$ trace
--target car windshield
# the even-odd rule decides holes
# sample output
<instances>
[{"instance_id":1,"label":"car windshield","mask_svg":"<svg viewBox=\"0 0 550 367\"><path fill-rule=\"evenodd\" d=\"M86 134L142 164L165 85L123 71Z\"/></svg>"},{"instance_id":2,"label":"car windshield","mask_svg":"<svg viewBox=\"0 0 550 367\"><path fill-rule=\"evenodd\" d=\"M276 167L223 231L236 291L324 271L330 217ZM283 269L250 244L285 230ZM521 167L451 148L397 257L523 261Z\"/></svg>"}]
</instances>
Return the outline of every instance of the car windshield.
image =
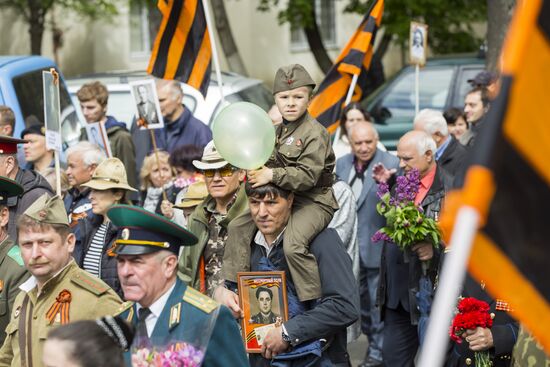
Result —
<instances>
[{"instance_id":1,"label":"car windshield","mask_svg":"<svg viewBox=\"0 0 550 367\"><path fill-rule=\"evenodd\" d=\"M36 120L44 124L44 106L43 89L42 70L36 70L18 76L13 79L13 86L19 102L26 128ZM75 110L73 106L68 92L64 84L60 82L60 102L61 130L64 149L79 140L81 125Z\"/></svg>"},{"instance_id":2,"label":"car windshield","mask_svg":"<svg viewBox=\"0 0 550 367\"><path fill-rule=\"evenodd\" d=\"M453 74L453 68L441 68L439 69L426 69L420 71L420 86L419 99L420 109L429 108L442 110L445 106ZM391 117L402 118L413 118L415 110L415 76L414 69L411 68L409 72L404 75L395 82L381 102L380 108L389 110Z\"/></svg>"}]
</instances>

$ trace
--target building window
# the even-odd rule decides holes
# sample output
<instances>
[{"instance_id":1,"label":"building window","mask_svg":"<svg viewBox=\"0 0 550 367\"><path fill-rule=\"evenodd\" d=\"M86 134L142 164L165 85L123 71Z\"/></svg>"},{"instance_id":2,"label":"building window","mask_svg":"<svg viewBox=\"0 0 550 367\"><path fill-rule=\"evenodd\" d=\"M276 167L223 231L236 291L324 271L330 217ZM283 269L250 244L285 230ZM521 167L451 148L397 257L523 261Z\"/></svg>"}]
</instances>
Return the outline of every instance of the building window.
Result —
<instances>
[{"instance_id":1,"label":"building window","mask_svg":"<svg viewBox=\"0 0 550 367\"><path fill-rule=\"evenodd\" d=\"M130 51L133 56L149 56L152 49L155 38L159 28L162 16L156 5L145 5L132 3L130 9Z\"/></svg>"},{"instance_id":2,"label":"building window","mask_svg":"<svg viewBox=\"0 0 550 367\"><path fill-rule=\"evenodd\" d=\"M321 37L326 48L336 46L335 8L334 0L315 0L315 8L317 24L320 30ZM300 51L309 48L304 30L300 28L291 29L291 48L295 51Z\"/></svg>"}]
</instances>

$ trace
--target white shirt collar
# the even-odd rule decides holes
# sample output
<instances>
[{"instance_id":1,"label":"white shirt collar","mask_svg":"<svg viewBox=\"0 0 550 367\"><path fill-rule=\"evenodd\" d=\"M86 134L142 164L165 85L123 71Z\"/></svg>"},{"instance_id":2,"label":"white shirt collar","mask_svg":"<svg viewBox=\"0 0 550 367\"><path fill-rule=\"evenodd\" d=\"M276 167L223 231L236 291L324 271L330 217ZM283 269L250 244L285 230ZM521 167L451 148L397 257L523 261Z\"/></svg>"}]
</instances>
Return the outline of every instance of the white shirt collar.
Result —
<instances>
[{"instance_id":1,"label":"white shirt collar","mask_svg":"<svg viewBox=\"0 0 550 367\"><path fill-rule=\"evenodd\" d=\"M268 257L270 253L274 246L275 245L277 245L280 241L286 229L286 226L279 234L275 240L270 244L266 240L264 235L258 230L253 241L257 244L265 248L266 250L266 254Z\"/></svg>"},{"instance_id":2,"label":"white shirt collar","mask_svg":"<svg viewBox=\"0 0 550 367\"><path fill-rule=\"evenodd\" d=\"M148 308L152 312L146 319L146 324L148 335L151 336L155 327L157 321L165 306L167 302L169 297L174 289L177 282L173 282L175 283L161 296ZM143 307L138 303L136 303L136 310L139 315L139 310Z\"/></svg>"},{"instance_id":3,"label":"white shirt collar","mask_svg":"<svg viewBox=\"0 0 550 367\"><path fill-rule=\"evenodd\" d=\"M35 277L33 276L31 276L23 283L18 288L27 293L31 291L33 288L37 286L37 281Z\"/></svg>"}]
</instances>

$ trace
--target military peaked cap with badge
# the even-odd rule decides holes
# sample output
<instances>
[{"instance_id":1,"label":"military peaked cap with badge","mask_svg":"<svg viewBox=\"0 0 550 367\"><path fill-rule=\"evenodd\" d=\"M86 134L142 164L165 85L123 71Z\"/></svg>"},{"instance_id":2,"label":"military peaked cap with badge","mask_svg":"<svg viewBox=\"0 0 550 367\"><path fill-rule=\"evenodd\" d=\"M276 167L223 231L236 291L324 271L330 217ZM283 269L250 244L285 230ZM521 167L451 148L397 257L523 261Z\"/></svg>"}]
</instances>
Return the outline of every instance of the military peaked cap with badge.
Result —
<instances>
[{"instance_id":1,"label":"military peaked cap with badge","mask_svg":"<svg viewBox=\"0 0 550 367\"><path fill-rule=\"evenodd\" d=\"M273 90L273 94L294 89L305 86L309 86L313 89L316 85L312 78L302 65L298 64L293 64L281 67L277 70L274 81Z\"/></svg>"},{"instance_id":2,"label":"military peaked cap with badge","mask_svg":"<svg viewBox=\"0 0 550 367\"><path fill-rule=\"evenodd\" d=\"M188 246L195 245L197 241L196 237L185 229L164 217L148 211L140 207L127 205L115 205L106 213L114 225L118 227L117 239L112 247L109 251L114 255L137 255L146 254L161 250L168 250L178 255L181 246Z\"/></svg>"},{"instance_id":3,"label":"military peaked cap with badge","mask_svg":"<svg viewBox=\"0 0 550 367\"><path fill-rule=\"evenodd\" d=\"M4 206L7 205L8 198L15 196L18 196L23 193L23 187L16 182L4 176L0 176L0 206Z\"/></svg>"},{"instance_id":4,"label":"military peaked cap with badge","mask_svg":"<svg viewBox=\"0 0 550 367\"><path fill-rule=\"evenodd\" d=\"M65 225L69 227L69 222L67 214L65 210L64 203L58 195L50 197L48 194L44 194L30 206L28 208L23 214L39 222L47 224Z\"/></svg>"},{"instance_id":5,"label":"military peaked cap with badge","mask_svg":"<svg viewBox=\"0 0 550 367\"><path fill-rule=\"evenodd\" d=\"M16 155L18 150L18 144L23 144L28 142L25 140L14 138L7 136L0 135L0 154L11 155Z\"/></svg>"}]
</instances>

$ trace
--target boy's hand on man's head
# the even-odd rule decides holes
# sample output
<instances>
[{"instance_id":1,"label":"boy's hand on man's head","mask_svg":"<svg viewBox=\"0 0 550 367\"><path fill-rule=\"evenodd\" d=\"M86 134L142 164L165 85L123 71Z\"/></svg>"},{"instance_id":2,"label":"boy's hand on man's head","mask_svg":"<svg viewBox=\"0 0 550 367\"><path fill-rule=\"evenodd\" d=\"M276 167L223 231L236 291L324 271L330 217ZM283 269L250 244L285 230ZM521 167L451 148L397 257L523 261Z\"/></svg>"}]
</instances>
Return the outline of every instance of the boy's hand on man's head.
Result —
<instances>
[{"instance_id":1,"label":"boy's hand on man's head","mask_svg":"<svg viewBox=\"0 0 550 367\"><path fill-rule=\"evenodd\" d=\"M257 170L249 170L247 176L248 180L252 185L253 189L254 188L267 184L271 182L273 178L273 173L272 169L265 167L265 166Z\"/></svg>"}]
</instances>

